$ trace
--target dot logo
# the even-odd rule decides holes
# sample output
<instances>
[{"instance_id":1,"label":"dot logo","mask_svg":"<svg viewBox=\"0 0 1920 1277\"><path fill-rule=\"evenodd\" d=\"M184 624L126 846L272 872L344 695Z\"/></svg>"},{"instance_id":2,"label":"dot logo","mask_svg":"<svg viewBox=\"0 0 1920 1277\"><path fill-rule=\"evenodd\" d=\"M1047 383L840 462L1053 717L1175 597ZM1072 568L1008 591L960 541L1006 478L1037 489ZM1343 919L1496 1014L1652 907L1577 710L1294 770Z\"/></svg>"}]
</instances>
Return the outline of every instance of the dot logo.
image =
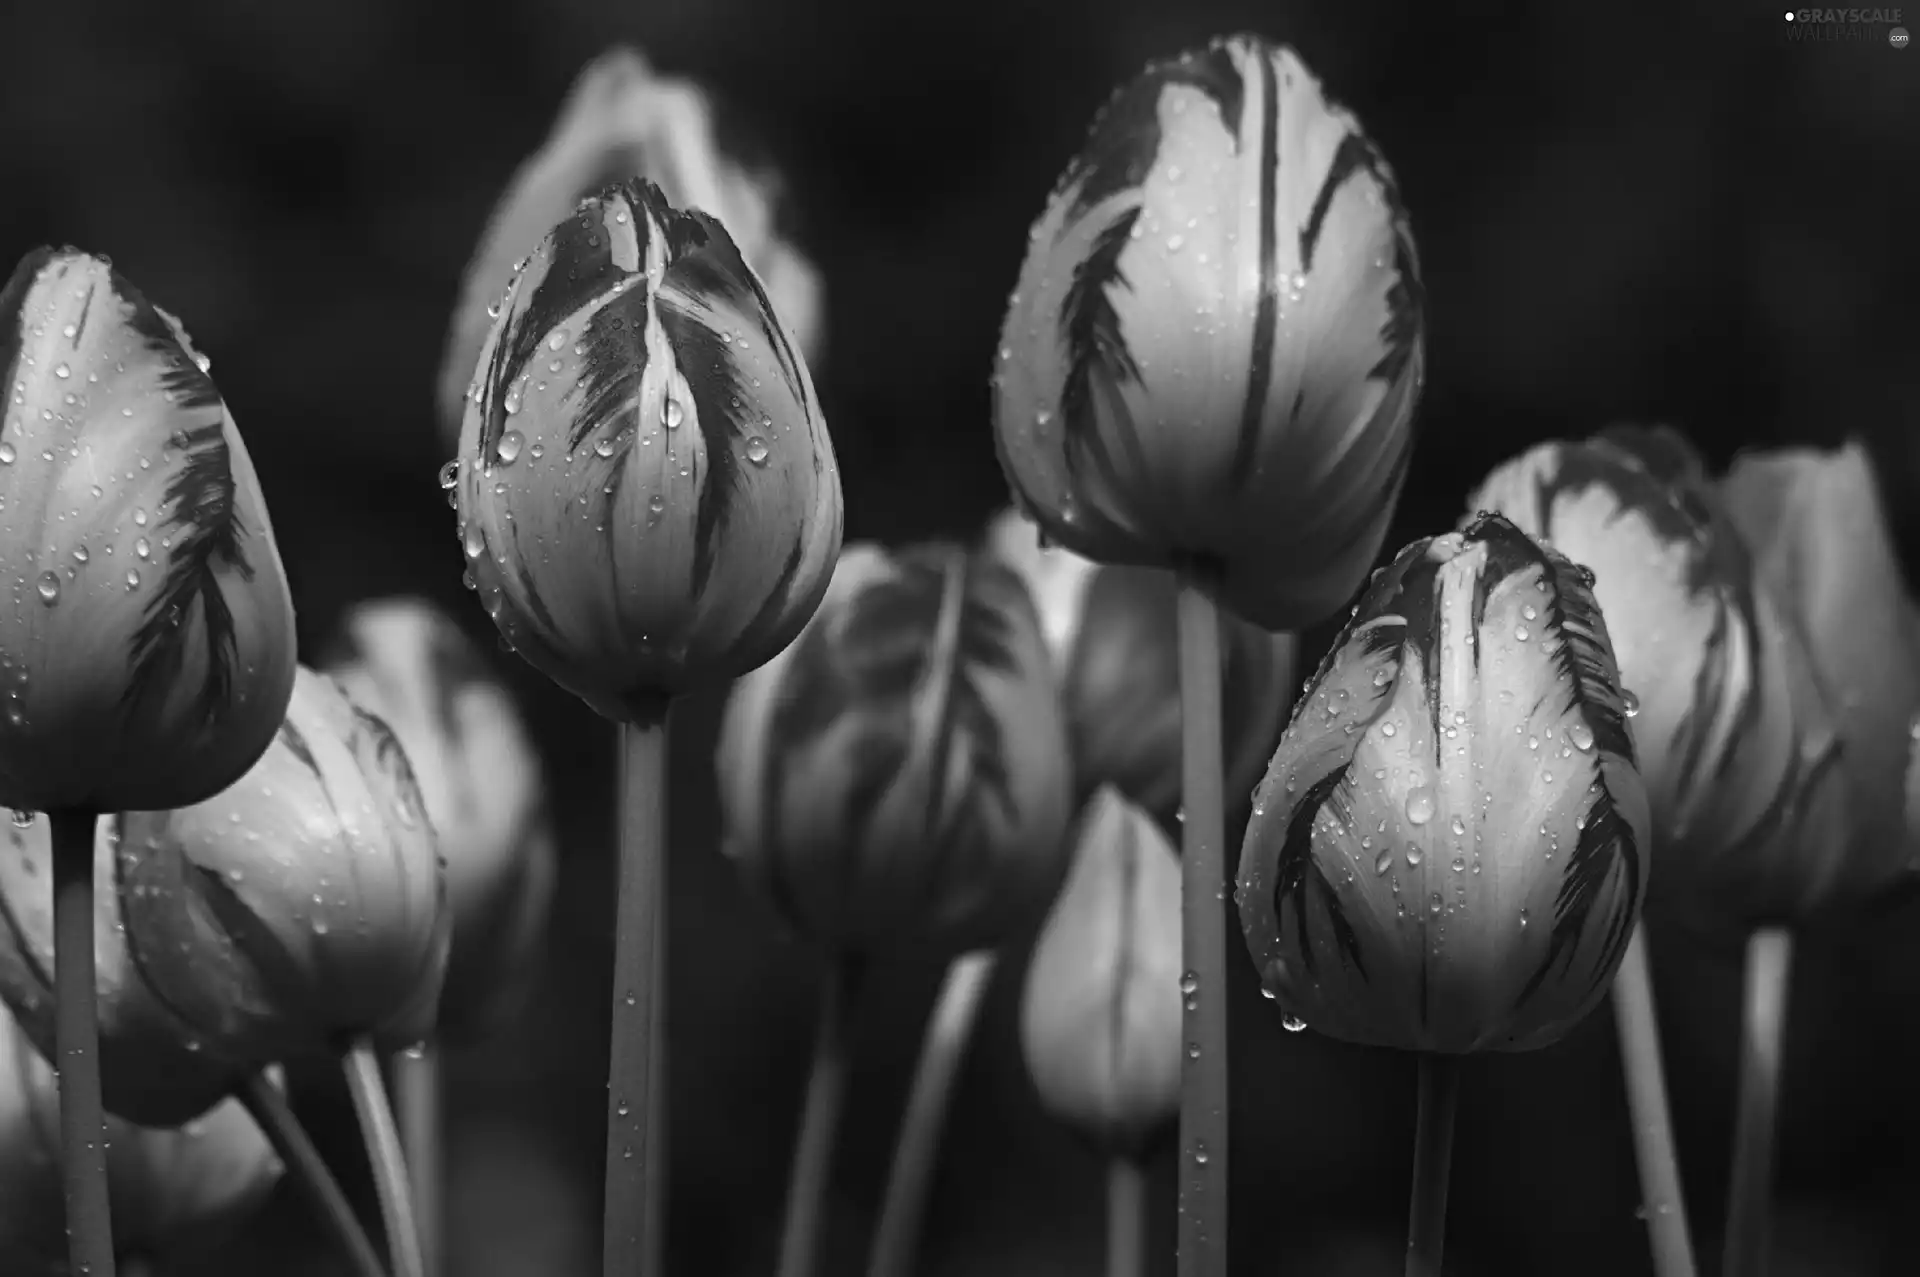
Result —
<instances>
[{"instance_id":1,"label":"dot logo","mask_svg":"<svg viewBox=\"0 0 1920 1277\"><path fill-rule=\"evenodd\" d=\"M1909 44L1909 32L1903 27L1895 27L1889 33L1889 43L1894 50L1904 50Z\"/></svg>"}]
</instances>

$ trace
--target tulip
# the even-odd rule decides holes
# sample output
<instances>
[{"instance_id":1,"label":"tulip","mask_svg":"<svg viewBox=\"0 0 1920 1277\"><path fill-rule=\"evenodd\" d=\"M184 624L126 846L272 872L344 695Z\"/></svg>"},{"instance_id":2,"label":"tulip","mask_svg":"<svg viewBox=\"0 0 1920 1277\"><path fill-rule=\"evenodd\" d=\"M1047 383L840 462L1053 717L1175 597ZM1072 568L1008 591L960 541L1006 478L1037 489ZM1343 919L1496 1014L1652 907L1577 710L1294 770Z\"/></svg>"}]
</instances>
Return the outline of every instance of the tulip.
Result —
<instances>
[{"instance_id":1,"label":"tulip","mask_svg":"<svg viewBox=\"0 0 1920 1277\"><path fill-rule=\"evenodd\" d=\"M752 173L720 153L709 96L691 80L659 75L637 50L616 47L595 58L579 75L543 147L522 164L499 201L471 262L449 336L440 381L439 408L450 435L457 439L474 365L493 318L488 309L506 288L515 260L582 200L612 181L644 177L658 183L675 205L697 207L722 221L759 277L807 360L818 360L823 344L821 286L817 271L774 226L778 184L770 173Z\"/></svg>"},{"instance_id":2,"label":"tulip","mask_svg":"<svg viewBox=\"0 0 1920 1277\"><path fill-rule=\"evenodd\" d=\"M431 1026L447 959L450 919L441 864L416 780L398 741L380 720L352 702L332 679L301 666L282 732L245 778L212 800L173 812L129 812L117 818L122 905L128 946L153 989L191 1028L229 1056L259 1060L331 1054L346 1040L371 1034L401 1045L419 1040Z\"/></svg>"},{"instance_id":3,"label":"tulip","mask_svg":"<svg viewBox=\"0 0 1920 1277\"><path fill-rule=\"evenodd\" d=\"M841 497L831 447L806 366L725 228L701 212L676 212L650 182L611 187L553 229L511 285L504 308L482 351L454 476L469 571L503 637L535 666L607 717L626 722L658 697L743 674L785 647L819 603L841 535Z\"/></svg>"},{"instance_id":4,"label":"tulip","mask_svg":"<svg viewBox=\"0 0 1920 1277\"><path fill-rule=\"evenodd\" d=\"M149 1128L111 1117L102 1132L112 1184L116 1248L120 1253L179 1263L203 1253L263 1204L281 1174L281 1164L264 1136L238 1101L229 1100L181 1129ZM6 1013L0 1010L0 1270L12 1277L64 1277L69 1271L60 1204L57 1082L53 1070Z\"/></svg>"},{"instance_id":5,"label":"tulip","mask_svg":"<svg viewBox=\"0 0 1920 1277\"><path fill-rule=\"evenodd\" d=\"M990 556L932 544L894 553L858 544L842 553L822 605L792 646L739 682L724 714L718 756L726 850L792 925L839 953L949 955L997 942L1044 910L1064 874L1069 775L1059 700L1032 601L1013 572Z\"/></svg>"},{"instance_id":6,"label":"tulip","mask_svg":"<svg viewBox=\"0 0 1920 1277\"><path fill-rule=\"evenodd\" d=\"M11 606L0 610L0 674L8 702L0 732L0 803L32 811L165 809L210 798L242 775L270 742L287 705L293 677L293 616L289 592L253 467L218 391L178 321L153 305L106 261L71 250L39 249L23 258L0 296L0 568L15 588Z\"/></svg>"},{"instance_id":7,"label":"tulip","mask_svg":"<svg viewBox=\"0 0 1920 1277\"><path fill-rule=\"evenodd\" d=\"M145 1126L177 1126L201 1115L229 1094L242 1076L256 1069L261 1061L231 1058L187 1023L150 987L126 928L123 886L116 873L119 845L114 818L97 821L94 870L96 998L103 1096L107 1111ZM21 812L5 829L0 852L0 992L21 1030L50 1059L55 1053L54 933L50 821Z\"/></svg>"},{"instance_id":8,"label":"tulip","mask_svg":"<svg viewBox=\"0 0 1920 1277\"><path fill-rule=\"evenodd\" d=\"M1380 549L1411 451L1410 419L1423 377L1423 293L1414 243L1391 171L1348 112L1333 105L1292 50L1243 35L1147 68L1108 103L1036 225L1007 315L993 383L998 456L1019 504L1056 543L1102 563L1176 567L1205 582L1224 606L1269 629L1297 629L1326 617L1352 594Z\"/></svg>"},{"instance_id":9,"label":"tulip","mask_svg":"<svg viewBox=\"0 0 1920 1277\"><path fill-rule=\"evenodd\" d=\"M1153 820L1109 786L1098 791L1081 817L1068 877L1042 930L1029 967L1021 1012L1022 1043L1029 1073L1046 1109L1110 1155L1139 1158L1149 1138L1175 1118L1179 1100L1181 1031L1179 869L1176 852Z\"/></svg>"},{"instance_id":10,"label":"tulip","mask_svg":"<svg viewBox=\"0 0 1920 1277\"><path fill-rule=\"evenodd\" d=\"M1650 817L1609 637L1586 572L1494 514L1457 533L1415 541L1376 577L1292 717L1257 796L1243 847L1238 902L1249 950L1282 1011L1348 1041L1437 1053L1534 1049L1558 1039L1602 997L1631 935L1645 888Z\"/></svg>"},{"instance_id":11,"label":"tulip","mask_svg":"<svg viewBox=\"0 0 1920 1277\"><path fill-rule=\"evenodd\" d=\"M1064 549L1040 545L1033 526L1013 512L1003 512L989 528L989 547L1019 572L1033 594L1061 688L1075 768L1075 798L1083 804L1101 785L1112 784L1127 798L1163 820L1174 815L1181 797L1181 730L1175 577L1161 570L1100 565ZM1221 648L1225 685L1222 722L1226 793L1246 794L1261 775L1284 717L1293 686L1296 643L1292 635L1274 634L1230 616L1223 618Z\"/></svg>"},{"instance_id":12,"label":"tulip","mask_svg":"<svg viewBox=\"0 0 1920 1277\"><path fill-rule=\"evenodd\" d=\"M445 863L453 940L435 1028L438 1035L473 1036L498 1024L521 1005L535 977L554 885L555 848L538 757L507 689L493 676L483 655L451 619L420 599L390 599L360 605L347 613L329 669L348 696L380 717L395 734L414 772Z\"/></svg>"}]
</instances>

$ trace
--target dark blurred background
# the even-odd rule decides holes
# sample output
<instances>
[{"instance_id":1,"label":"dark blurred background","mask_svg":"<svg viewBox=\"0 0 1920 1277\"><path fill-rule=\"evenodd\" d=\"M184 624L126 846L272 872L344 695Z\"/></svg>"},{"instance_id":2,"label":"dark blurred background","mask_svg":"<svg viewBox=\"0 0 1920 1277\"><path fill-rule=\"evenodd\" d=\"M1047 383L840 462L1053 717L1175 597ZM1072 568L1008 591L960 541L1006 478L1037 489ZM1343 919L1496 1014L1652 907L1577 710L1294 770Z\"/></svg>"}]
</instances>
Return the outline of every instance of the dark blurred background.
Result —
<instances>
[{"instance_id":1,"label":"dark blurred background","mask_svg":"<svg viewBox=\"0 0 1920 1277\"><path fill-rule=\"evenodd\" d=\"M1105 94L1147 60L1240 28L1289 41L1363 119L1398 171L1425 264L1431 352L1419 456L1392 543L1450 525L1472 481L1524 444L1629 418L1677 423L1721 462L1741 447L1868 437L1878 454L1910 563L1920 544L1920 268L1920 52L1876 43L1787 45L1778 0L1679 0L1642 9L1580 0L1332 1L981 0L924 6L736 0L548 0L490 7L411 1L62 0L0 9L0 258L51 240L105 253L193 332L246 435L271 505L308 645L357 599L402 590L437 597L492 641L463 590L431 399L459 277L497 193L544 133L578 67L615 41L716 92L731 146L787 174L789 230L825 275L828 355L816 371L843 470L850 539L969 534L1005 496L989 440L986 368L1029 223ZM452 1274L469 1277L596 1272L610 916L612 731L511 658L499 658L539 730L567 837L551 967L538 1007L510 1036L453 1063ZM741 893L717 851L711 762L717 696L684 705L673 742L672 1277L768 1274L808 1045L820 960ZM1920 1239L1903 1218L1920 1191L1916 930L1911 912L1804 945L1793 992L1779 1171L1778 1277L1920 1272ZM1413 1099L1412 1061L1282 1029L1236 962L1233 1271L1250 1276L1397 1273L1406 1206ZM1456 1159L1448 1268L1466 1274L1630 1275L1650 1271L1610 1014L1601 1012L1555 1049L1469 1062ZM1090 1277L1101 1270L1102 1169L1036 1109L1013 1031L1022 955L1003 966L960 1086L926 1234L924 1277ZM1739 955L1656 931L1658 980L1685 1174L1705 1272L1716 1266L1732 1103ZM876 980L833 1198L825 1277L857 1274L935 971L901 969ZM329 1273L300 1204L287 1194L222 1272ZM1157 1166L1158 1272L1171 1270L1172 1175ZM305 1098L322 1127L345 1123L345 1107L321 1088Z\"/></svg>"}]
</instances>

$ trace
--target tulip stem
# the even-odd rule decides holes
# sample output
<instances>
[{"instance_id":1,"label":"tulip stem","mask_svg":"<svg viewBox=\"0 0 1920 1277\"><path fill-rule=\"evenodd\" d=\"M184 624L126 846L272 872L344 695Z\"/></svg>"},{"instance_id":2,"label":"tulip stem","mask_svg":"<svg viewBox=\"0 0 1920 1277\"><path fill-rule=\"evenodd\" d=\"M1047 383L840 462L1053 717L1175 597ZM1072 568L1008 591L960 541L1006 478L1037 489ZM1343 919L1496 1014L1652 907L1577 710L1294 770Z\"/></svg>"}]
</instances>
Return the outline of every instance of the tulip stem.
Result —
<instances>
[{"instance_id":1,"label":"tulip stem","mask_svg":"<svg viewBox=\"0 0 1920 1277\"><path fill-rule=\"evenodd\" d=\"M1682 1191L1663 1070L1659 1027L1647 951L1645 924L1637 924L1611 989L1633 1129L1640 1180L1656 1277L1694 1277L1696 1270Z\"/></svg>"},{"instance_id":2,"label":"tulip stem","mask_svg":"<svg viewBox=\"0 0 1920 1277\"><path fill-rule=\"evenodd\" d=\"M115 1257L108 1186L96 1010L94 842L98 813L78 808L50 812L54 904L55 1032L69 1267L92 1277L115 1277Z\"/></svg>"},{"instance_id":3,"label":"tulip stem","mask_svg":"<svg viewBox=\"0 0 1920 1277\"><path fill-rule=\"evenodd\" d=\"M1441 1277L1452 1145L1458 1094L1458 1058L1451 1056L1425 1052L1418 1057L1418 1108L1405 1277Z\"/></svg>"},{"instance_id":4,"label":"tulip stem","mask_svg":"<svg viewBox=\"0 0 1920 1277\"><path fill-rule=\"evenodd\" d=\"M1182 872L1184 1040L1199 1049L1182 1054L1177 1271L1180 1277L1226 1277L1228 1252L1228 1025L1226 999L1226 910L1221 698L1222 676L1218 613L1213 601L1192 582L1183 582L1177 599L1182 719Z\"/></svg>"},{"instance_id":5,"label":"tulip stem","mask_svg":"<svg viewBox=\"0 0 1920 1277\"><path fill-rule=\"evenodd\" d=\"M854 1005L864 973L860 961L839 955L831 963L823 981L815 1044L790 1175L777 1277L811 1277L816 1270L823 1227L823 1211L850 1072Z\"/></svg>"},{"instance_id":6,"label":"tulip stem","mask_svg":"<svg viewBox=\"0 0 1920 1277\"><path fill-rule=\"evenodd\" d=\"M1746 955L1745 992L1734 1152L1721 1277L1759 1277L1765 1269L1769 1230L1774 1131L1792 956L1792 935L1783 927L1764 927L1750 935Z\"/></svg>"},{"instance_id":7,"label":"tulip stem","mask_svg":"<svg viewBox=\"0 0 1920 1277\"><path fill-rule=\"evenodd\" d=\"M414 1206L420 1234L423 1263L428 1277L437 1277L443 1268L442 1162L442 1080L440 1052L434 1043L425 1043L395 1054L392 1060L394 1100L404 1154L410 1174Z\"/></svg>"},{"instance_id":8,"label":"tulip stem","mask_svg":"<svg viewBox=\"0 0 1920 1277\"><path fill-rule=\"evenodd\" d=\"M1108 1177L1106 1277L1145 1277L1145 1213L1146 1169L1138 1160L1124 1156L1114 1156L1109 1162Z\"/></svg>"},{"instance_id":9,"label":"tulip stem","mask_svg":"<svg viewBox=\"0 0 1920 1277\"><path fill-rule=\"evenodd\" d=\"M409 1178L397 1127L377 1057L370 1039L360 1038L350 1044L343 1056L345 1078L365 1144L380 1205L394 1277L424 1277L421 1244L410 1193Z\"/></svg>"},{"instance_id":10,"label":"tulip stem","mask_svg":"<svg viewBox=\"0 0 1920 1277\"><path fill-rule=\"evenodd\" d=\"M962 955L950 962L924 1034L920 1057L901 1124L868 1270L868 1277L911 1277L951 1092L974 1029L982 1000L996 965L993 951L983 950Z\"/></svg>"},{"instance_id":11,"label":"tulip stem","mask_svg":"<svg viewBox=\"0 0 1920 1277\"><path fill-rule=\"evenodd\" d=\"M387 1277L386 1267L332 1171L299 1120L284 1094L262 1073L255 1073L242 1080L235 1094L254 1119L351 1265L356 1277Z\"/></svg>"},{"instance_id":12,"label":"tulip stem","mask_svg":"<svg viewBox=\"0 0 1920 1277\"><path fill-rule=\"evenodd\" d=\"M658 1277L663 1251L665 1162L664 1043L664 972L668 703L662 698L635 705L621 736L620 831L610 1046L602 1260L604 1277Z\"/></svg>"}]
</instances>

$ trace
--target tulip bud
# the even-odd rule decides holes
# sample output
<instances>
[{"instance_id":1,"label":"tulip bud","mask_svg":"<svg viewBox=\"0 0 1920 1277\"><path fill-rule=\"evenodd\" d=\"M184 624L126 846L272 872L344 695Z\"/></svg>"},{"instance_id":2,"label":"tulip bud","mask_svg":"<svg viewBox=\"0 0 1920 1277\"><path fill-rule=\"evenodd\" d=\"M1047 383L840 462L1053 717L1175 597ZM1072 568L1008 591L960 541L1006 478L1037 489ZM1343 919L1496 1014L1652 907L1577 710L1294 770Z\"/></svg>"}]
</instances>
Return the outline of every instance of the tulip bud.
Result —
<instances>
[{"instance_id":1,"label":"tulip bud","mask_svg":"<svg viewBox=\"0 0 1920 1277\"><path fill-rule=\"evenodd\" d=\"M257 480L230 414L178 321L151 304L106 261L71 250L40 249L25 256L0 294L0 554L0 574L13 583L12 603L0 612L0 676L9 700L0 729L0 803L29 810L167 808L208 798L238 778L266 747L287 705L293 674L293 615L290 596Z\"/></svg>"},{"instance_id":2,"label":"tulip bud","mask_svg":"<svg viewBox=\"0 0 1920 1277\"><path fill-rule=\"evenodd\" d=\"M1469 508L1497 511L1595 573L1594 593L1609 619L1623 684L1640 708L1630 727L1663 854L1654 892L1709 903L1713 911L1748 924L1790 918L1811 899L1837 846L1803 846L1806 818L1833 805L1815 781L1830 770L1838 741L1797 624L1788 621L1771 590L1757 579L1751 555L1691 446L1674 431L1616 428L1584 442L1542 444L1494 471L1469 501Z\"/></svg>"},{"instance_id":3,"label":"tulip bud","mask_svg":"<svg viewBox=\"0 0 1920 1277\"><path fill-rule=\"evenodd\" d=\"M462 540L476 585L504 638L544 673L610 719L632 719L643 702L750 671L791 641L823 594L841 537L841 495L830 443L806 366L723 226L703 213L674 211L650 182L607 189L554 229L515 280L484 349L465 420L456 478Z\"/></svg>"},{"instance_id":4,"label":"tulip bud","mask_svg":"<svg viewBox=\"0 0 1920 1277\"><path fill-rule=\"evenodd\" d=\"M116 865L115 819L99 819L95 847L95 927L96 1004L103 1100L109 1112L146 1126L173 1126L196 1118L228 1095L239 1077L257 1067L258 1061L228 1059L208 1043L151 990L129 944ZM54 942L51 827L47 817L17 812L0 843L0 994L23 1030L43 1054L55 1055Z\"/></svg>"},{"instance_id":5,"label":"tulip bud","mask_svg":"<svg viewBox=\"0 0 1920 1277\"><path fill-rule=\"evenodd\" d=\"M1349 1041L1421 1051L1525 1050L1550 1044L1578 1022L1604 994L1634 928L1644 891L1650 820L1607 630L1584 569L1526 537L1501 516L1487 514L1461 532L1416 541L1375 577L1290 721L1256 799L1243 850L1238 898L1245 938L1269 990L1287 1014Z\"/></svg>"},{"instance_id":6,"label":"tulip bud","mask_svg":"<svg viewBox=\"0 0 1920 1277\"><path fill-rule=\"evenodd\" d=\"M1291 50L1242 35L1149 67L1111 99L1035 225L1018 287L1009 303L995 375L995 431L1000 461L1019 504L1056 543L1101 562L1182 568L1208 581L1226 606L1270 630L1296 629L1325 617L1352 595L1379 551L1411 454L1410 416L1423 378L1423 293L1413 241L1391 172L1351 114L1326 100L1318 82Z\"/></svg>"},{"instance_id":7,"label":"tulip bud","mask_svg":"<svg viewBox=\"0 0 1920 1277\"><path fill-rule=\"evenodd\" d=\"M239 1101L230 1099L180 1129L144 1127L110 1116L101 1137L106 1144L116 1252L178 1263L201 1255L264 1204L283 1169L265 1136ZM60 1168L61 1152L57 1074L5 1011L0 1009L0 1271L11 1277L66 1277L69 1271Z\"/></svg>"},{"instance_id":8,"label":"tulip bud","mask_svg":"<svg viewBox=\"0 0 1920 1277\"><path fill-rule=\"evenodd\" d=\"M443 872L417 784L400 745L380 720L352 703L333 680L301 666L282 733L244 779L212 800L177 812L130 812L118 817L120 891L129 947L154 991L191 1026L230 1056L259 1060L306 1057L338 1049L341 1039L373 1033L397 1046L416 1042L430 1030L447 959L450 922Z\"/></svg>"},{"instance_id":9,"label":"tulip bud","mask_svg":"<svg viewBox=\"0 0 1920 1277\"><path fill-rule=\"evenodd\" d=\"M659 75L638 51L616 46L589 63L579 75L544 145L516 171L492 216L466 274L461 300L454 314L441 375L439 397L442 418L456 442L476 361L493 319L489 311L506 288L516 260L587 197L610 183L644 177L656 182L677 206L698 208L723 222L760 279L807 360L818 360L823 344L821 285L817 271L775 228L777 185L771 174L750 173L720 153L708 95L693 81Z\"/></svg>"},{"instance_id":10,"label":"tulip bud","mask_svg":"<svg viewBox=\"0 0 1920 1277\"><path fill-rule=\"evenodd\" d=\"M945 955L992 945L1043 911L1064 873L1070 778L1058 698L1031 599L1012 571L990 557L943 546L920 546L893 554L861 544L842 553L822 605L794 644L738 684L724 714L718 760L726 849L793 925L838 952Z\"/></svg>"},{"instance_id":11,"label":"tulip bud","mask_svg":"<svg viewBox=\"0 0 1920 1277\"><path fill-rule=\"evenodd\" d=\"M1075 769L1076 806L1108 783L1158 818L1172 817L1181 802L1182 731L1175 578L1162 570L1099 565L1064 549L1041 546L1032 524L1011 511L999 514L988 531L989 548L1019 572L1034 597L1062 693ZM1226 794L1246 794L1260 776L1284 717L1293 686L1296 644L1293 635L1270 633L1228 614L1220 624L1224 684L1222 723Z\"/></svg>"},{"instance_id":12,"label":"tulip bud","mask_svg":"<svg viewBox=\"0 0 1920 1277\"><path fill-rule=\"evenodd\" d=\"M413 770L444 860L453 925L451 951L436 1029L443 1036L478 1036L518 1010L536 977L554 887L555 849L538 758L507 689L495 678L482 654L451 619L422 600L398 599L362 604L347 614L336 656L325 665L352 699L376 713L395 733Z\"/></svg>"},{"instance_id":13,"label":"tulip bud","mask_svg":"<svg viewBox=\"0 0 1920 1277\"><path fill-rule=\"evenodd\" d=\"M1178 857L1159 826L1110 786L1097 792L1081 817L1070 872L1038 939L1029 967L1021 1011L1022 1044L1030 1076L1047 1110L1111 1155L1140 1156L1147 1140L1178 1114L1180 1090L1182 1010L1181 887Z\"/></svg>"}]
</instances>

